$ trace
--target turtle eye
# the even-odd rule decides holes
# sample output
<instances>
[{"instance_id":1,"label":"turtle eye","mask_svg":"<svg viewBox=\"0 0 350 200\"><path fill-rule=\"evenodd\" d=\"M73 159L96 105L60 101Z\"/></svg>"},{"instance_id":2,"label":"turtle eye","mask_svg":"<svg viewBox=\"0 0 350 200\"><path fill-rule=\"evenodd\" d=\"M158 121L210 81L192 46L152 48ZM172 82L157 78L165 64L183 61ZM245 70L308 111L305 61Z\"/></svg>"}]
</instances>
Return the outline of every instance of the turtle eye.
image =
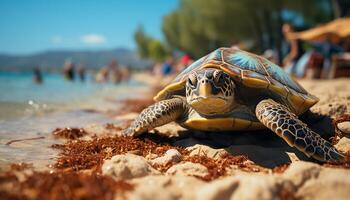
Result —
<instances>
[{"instance_id":1,"label":"turtle eye","mask_svg":"<svg viewBox=\"0 0 350 200\"><path fill-rule=\"evenodd\" d=\"M195 74L191 74L188 79L188 82L191 87L195 88L197 83L197 76Z\"/></svg>"},{"instance_id":2,"label":"turtle eye","mask_svg":"<svg viewBox=\"0 0 350 200\"><path fill-rule=\"evenodd\" d=\"M224 78L224 74L223 72L219 70L215 70L214 75L214 79L216 83L221 84L222 82L222 85L225 81Z\"/></svg>"}]
</instances>

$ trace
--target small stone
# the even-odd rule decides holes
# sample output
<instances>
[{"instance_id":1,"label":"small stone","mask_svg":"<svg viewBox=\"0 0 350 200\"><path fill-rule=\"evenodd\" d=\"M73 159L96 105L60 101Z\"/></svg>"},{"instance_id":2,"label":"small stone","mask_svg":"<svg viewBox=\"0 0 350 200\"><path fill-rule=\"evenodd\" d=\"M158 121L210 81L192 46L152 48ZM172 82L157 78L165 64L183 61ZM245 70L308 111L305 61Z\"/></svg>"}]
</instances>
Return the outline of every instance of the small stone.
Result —
<instances>
[{"instance_id":1,"label":"small stone","mask_svg":"<svg viewBox=\"0 0 350 200\"><path fill-rule=\"evenodd\" d=\"M283 174L284 178L292 181L295 186L299 187L301 186L308 180L317 178L321 169L322 168L318 165L314 163L306 162L302 161L298 161L298 162L291 163L291 164L286 170Z\"/></svg>"},{"instance_id":2,"label":"small stone","mask_svg":"<svg viewBox=\"0 0 350 200\"><path fill-rule=\"evenodd\" d=\"M204 177L208 175L209 174L208 169L204 166L200 164L196 163L189 162L185 162L175 165L174 165L167 170L166 174L172 175L176 175L193 176Z\"/></svg>"},{"instance_id":3,"label":"small stone","mask_svg":"<svg viewBox=\"0 0 350 200\"><path fill-rule=\"evenodd\" d=\"M206 156L210 158L217 159L219 158L224 154L228 152L223 149L216 149L203 145L196 144L196 145L189 147L186 148L186 150L190 151L189 157L190 156L196 156L194 155Z\"/></svg>"},{"instance_id":4,"label":"small stone","mask_svg":"<svg viewBox=\"0 0 350 200\"><path fill-rule=\"evenodd\" d=\"M105 160L103 165L102 168L102 174L111 176L117 180L134 178L141 177L148 175L157 175L161 173L159 172L150 166L145 158L132 154L127 154L123 155L118 155L114 156L109 160Z\"/></svg>"},{"instance_id":5,"label":"small stone","mask_svg":"<svg viewBox=\"0 0 350 200\"><path fill-rule=\"evenodd\" d=\"M334 145L336 149L342 152L346 152L350 151L350 138L346 137L342 137L337 143L337 144Z\"/></svg>"},{"instance_id":6,"label":"small stone","mask_svg":"<svg viewBox=\"0 0 350 200\"><path fill-rule=\"evenodd\" d=\"M168 149L170 150L166 151L164 155L160 157L156 158L152 160L151 161L152 164L161 165L165 165L172 162L173 163L175 163L181 161L181 157L182 157L181 153L177 150L175 149Z\"/></svg>"},{"instance_id":7,"label":"small stone","mask_svg":"<svg viewBox=\"0 0 350 200\"><path fill-rule=\"evenodd\" d=\"M331 198L340 199L349 199L350 191L350 174L348 169L328 168L322 167L316 164L305 162L295 162L297 163L292 163L282 176L286 180L290 180L297 189L295 196L300 197L304 199L333 199Z\"/></svg>"},{"instance_id":8,"label":"small stone","mask_svg":"<svg viewBox=\"0 0 350 200\"><path fill-rule=\"evenodd\" d=\"M341 133L350 134L350 122L346 121L347 122L342 122L337 124L338 129L341 131L343 132Z\"/></svg>"}]
</instances>

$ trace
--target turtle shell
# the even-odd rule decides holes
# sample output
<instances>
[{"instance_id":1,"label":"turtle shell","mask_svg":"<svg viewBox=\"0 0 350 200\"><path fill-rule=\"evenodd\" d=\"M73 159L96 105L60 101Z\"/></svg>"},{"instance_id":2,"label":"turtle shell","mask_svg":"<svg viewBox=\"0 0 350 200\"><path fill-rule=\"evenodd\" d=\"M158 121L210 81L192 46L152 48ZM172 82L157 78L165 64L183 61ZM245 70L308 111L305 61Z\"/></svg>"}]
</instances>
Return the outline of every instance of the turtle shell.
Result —
<instances>
[{"instance_id":1,"label":"turtle shell","mask_svg":"<svg viewBox=\"0 0 350 200\"><path fill-rule=\"evenodd\" d=\"M158 101L169 98L180 91L185 90L186 81L190 73L193 71L205 68L217 68L222 70L229 74L234 80L239 82L248 87L257 88L263 88L267 89L271 92L278 95L286 101L287 106L291 108L296 114L300 114L304 112L319 101L318 98L310 94L284 71L281 67L260 56L242 50L231 48L220 48L201 58L192 64L183 71L167 86L154 97L154 100Z\"/></svg>"}]
</instances>

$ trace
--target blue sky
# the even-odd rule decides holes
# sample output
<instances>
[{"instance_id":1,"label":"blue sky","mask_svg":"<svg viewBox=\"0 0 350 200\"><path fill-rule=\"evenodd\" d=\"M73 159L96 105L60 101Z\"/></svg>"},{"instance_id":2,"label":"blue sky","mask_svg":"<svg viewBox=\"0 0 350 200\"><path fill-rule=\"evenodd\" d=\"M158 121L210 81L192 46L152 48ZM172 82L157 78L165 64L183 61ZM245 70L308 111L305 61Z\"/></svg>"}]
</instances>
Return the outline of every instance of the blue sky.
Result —
<instances>
[{"instance_id":1,"label":"blue sky","mask_svg":"<svg viewBox=\"0 0 350 200\"><path fill-rule=\"evenodd\" d=\"M143 25L147 33L156 38L163 39L161 25L163 16L177 8L178 4L178 0L0 0L0 53L15 54L29 54L47 50L60 49L80 50L85 49L94 50L120 47L135 48L135 44L133 38L133 34L139 25Z\"/></svg>"}]
</instances>

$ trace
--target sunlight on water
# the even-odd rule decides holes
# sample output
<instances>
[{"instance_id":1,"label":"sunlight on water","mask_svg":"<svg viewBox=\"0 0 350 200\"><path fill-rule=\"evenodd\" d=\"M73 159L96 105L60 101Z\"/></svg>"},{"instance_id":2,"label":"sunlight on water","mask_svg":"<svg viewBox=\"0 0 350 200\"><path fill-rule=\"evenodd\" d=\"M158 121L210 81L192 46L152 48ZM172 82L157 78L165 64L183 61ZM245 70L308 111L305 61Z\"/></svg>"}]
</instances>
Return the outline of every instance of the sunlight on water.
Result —
<instances>
[{"instance_id":1,"label":"sunlight on water","mask_svg":"<svg viewBox=\"0 0 350 200\"><path fill-rule=\"evenodd\" d=\"M106 111L119 109L117 102L118 99L127 98L136 94L137 88L141 88L144 86L134 81L118 85L112 84L99 84L88 81L84 83L78 82L70 82L66 81L59 75L50 74L45 76L43 85L37 85L33 83L31 74L0 73L0 167L7 163L22 162L34 163L35 168L44 168L49 164L54 162L53 158L57 155L57 151L51 148L51 145L60 142L52 137L51 132L58 127L82 127L92 124L102 124L116 122L104 114ZM9 143L14 140L30 139L35 138L32 140L26 140Z\"/></svg>"}]
</instances>

